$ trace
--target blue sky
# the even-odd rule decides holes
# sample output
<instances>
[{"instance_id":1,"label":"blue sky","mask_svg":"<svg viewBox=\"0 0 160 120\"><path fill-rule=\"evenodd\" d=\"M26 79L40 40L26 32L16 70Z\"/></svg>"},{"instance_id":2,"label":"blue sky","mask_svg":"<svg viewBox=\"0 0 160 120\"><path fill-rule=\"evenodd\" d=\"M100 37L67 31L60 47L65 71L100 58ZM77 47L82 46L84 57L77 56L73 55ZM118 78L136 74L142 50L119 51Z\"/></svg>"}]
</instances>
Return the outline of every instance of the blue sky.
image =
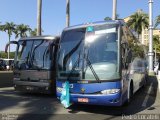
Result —
<instances>
[{"instance_id":1,"label":"blue sky","mask_svg":"<svg viewBox=\"0 0 160 120\"><path fill-rule=\"evenodd\" d=\"M73 25L90 22L95 21L101 21L107 16L112 16L112 0L70 0L71 2L71 25ZM36 19L37 0L1 0L0 7L0 21L2 25L6 22L14 22L15 24L19 24L23 23L28 25L32 28L36 28ZM42 22L42 27L44 31L43 34L46 35L54 35L58 34L62 31L65 26L65 13L66 7L65 9L66 0L41 0L43 1ZM118 6L117 11L120 16L120 18L124 18L130 15L139 9L143 9L143 11L148 12L148 0L116 0L118 1L117 8ZM0 32L0 51L4 49L5 45L8 41L8 37L6 33ZM154 7L153 11L154 11L153 15L154 19L156 16L160 14L160 0L154 0ZM14 34L11 39L14 40ZM12 47L11 50L14 50L14 47Z\"/></svg>"}]
</instances>

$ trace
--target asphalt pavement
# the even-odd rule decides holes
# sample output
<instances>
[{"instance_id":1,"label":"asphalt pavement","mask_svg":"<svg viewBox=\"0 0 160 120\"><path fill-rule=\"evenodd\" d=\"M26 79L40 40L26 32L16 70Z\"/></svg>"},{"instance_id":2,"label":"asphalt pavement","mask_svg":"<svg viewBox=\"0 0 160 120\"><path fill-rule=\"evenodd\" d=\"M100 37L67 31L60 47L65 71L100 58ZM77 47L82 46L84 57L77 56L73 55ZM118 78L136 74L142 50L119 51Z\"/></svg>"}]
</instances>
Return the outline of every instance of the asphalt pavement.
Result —
<instances>
[{"instance_id":1,"label":"asphalt pavement","mask_svg":"<svg viewBox=\"0 0 160 120\"><path fill-rule=\"evenodd\" d=\"M0 71L0 88L5 87L9 87L13 86L13 72L11 71Z\"/></svg>"},{"instance_id":2,"label":"asphalt pavement","mask_svg":"<svg viewBox=\"0 0 160 120\"><path fill-rule=\"evenodd\" d=\"M129 105L125 105L121 107L96 106L90 105L74 105L68 109L65 109L60 103L56 96L40 94L32 94L16 92L13 87L10 87L0 88L0 120L54 120L88 120L109 120L134 119L136 118L145 119L145 120L149 118L154 119L160 119L160 94L158 91L158 84L157 80L155 76L152 76L148 81L147 85L139 90L134 96L132 101Z\"/></svg>"}]
</instances>

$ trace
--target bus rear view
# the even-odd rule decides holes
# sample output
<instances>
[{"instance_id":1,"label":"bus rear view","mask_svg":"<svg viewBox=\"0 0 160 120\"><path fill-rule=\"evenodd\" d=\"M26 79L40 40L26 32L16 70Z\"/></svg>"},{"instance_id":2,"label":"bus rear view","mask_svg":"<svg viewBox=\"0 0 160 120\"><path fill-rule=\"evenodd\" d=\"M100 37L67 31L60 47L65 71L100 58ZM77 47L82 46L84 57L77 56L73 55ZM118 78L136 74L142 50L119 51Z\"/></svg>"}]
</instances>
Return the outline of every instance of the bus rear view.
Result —
<instances>
[{"instance_id":1,"label":"bus rear view","mask_svg":"<svg viewBox=\"0 0 160 120\"><path fill-rule=\"evenodd\" d=\"M46 36L39 36L41 37L21 38L18 42L14 41L13 41L9 44L17 44L17 49L15 54L14 69L14 78L13 82L14 84L15 90L24 92L28 92L47 93L55 93L55 78L56 70L55 66L56 62L56 56L58 48L59 38L60 37Z\"/></svg>"}]
</instances>

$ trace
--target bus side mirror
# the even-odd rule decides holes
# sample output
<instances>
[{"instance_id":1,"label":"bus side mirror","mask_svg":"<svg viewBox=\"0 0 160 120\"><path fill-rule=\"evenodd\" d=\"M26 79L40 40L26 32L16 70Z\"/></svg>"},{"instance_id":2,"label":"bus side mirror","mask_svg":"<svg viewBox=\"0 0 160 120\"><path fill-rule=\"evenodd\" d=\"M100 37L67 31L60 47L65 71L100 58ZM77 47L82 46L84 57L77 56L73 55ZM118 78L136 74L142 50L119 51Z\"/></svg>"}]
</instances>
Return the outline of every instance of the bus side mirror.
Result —
<instances>
[{"instance_id":1,"label":"bus side mirror","mask_svg":"<svg viewBox=\"0 0 160 120\"><path fill-rule=\"evenodd\" d=\"M11 44L15 44L18 45L18 42L16 41L10 41L10 42L6 44L5 49L5 53L7 53L9 45Z\"/></svg>"}]
</instances>

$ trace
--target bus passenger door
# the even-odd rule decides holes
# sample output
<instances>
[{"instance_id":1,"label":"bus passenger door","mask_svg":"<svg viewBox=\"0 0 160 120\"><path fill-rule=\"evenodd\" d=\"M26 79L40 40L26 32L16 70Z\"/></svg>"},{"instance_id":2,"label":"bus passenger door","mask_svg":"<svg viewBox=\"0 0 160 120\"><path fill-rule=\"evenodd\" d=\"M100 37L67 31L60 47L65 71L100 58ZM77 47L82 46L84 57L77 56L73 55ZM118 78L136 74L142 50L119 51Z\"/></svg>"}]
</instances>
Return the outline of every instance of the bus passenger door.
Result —
<instances>
[{"instance_id":1,"label":"bus passenger door","mask_svg":"<svg viewBox=\"0 0 160 120\"><path fill-rule=\"evenodd\" d=\"M141 59L140 68L141 66L141 78L139 82L139 89L142 85L143 87L143 85L145 81L146 71L145 67L145 63L143 59Z\"/></svg>"},{"instance_id":2,"label":"bus passenger door","mask_svg":"<svg viewBox=\"0 0 160 120\"><path fill-rule=\"evenodd\" d=\"M129 59L131 56L132 55L128 53L131 53L129 51L128 44L127 43L123 43L121 46L121 57L122 55L121 59L122 58L121 62L122 60L121 64L122 74L122 84L123 94L125 94L128 90L129 77L130 59Z\"/></svg>"},{"instance_id":3,"label":"bus passenger door","mask_svg":"<svg viewBox=\"0 0 160 120\"><path fill-rule=\"evenodd\" d=\"M134 92L135 92L140 88L140 84L142 79L142 63L140 58L136 58L133 62L132 67L132 71L131 69L132 73L132 78L134 82Z\"/></svg>"}]
</instances>

